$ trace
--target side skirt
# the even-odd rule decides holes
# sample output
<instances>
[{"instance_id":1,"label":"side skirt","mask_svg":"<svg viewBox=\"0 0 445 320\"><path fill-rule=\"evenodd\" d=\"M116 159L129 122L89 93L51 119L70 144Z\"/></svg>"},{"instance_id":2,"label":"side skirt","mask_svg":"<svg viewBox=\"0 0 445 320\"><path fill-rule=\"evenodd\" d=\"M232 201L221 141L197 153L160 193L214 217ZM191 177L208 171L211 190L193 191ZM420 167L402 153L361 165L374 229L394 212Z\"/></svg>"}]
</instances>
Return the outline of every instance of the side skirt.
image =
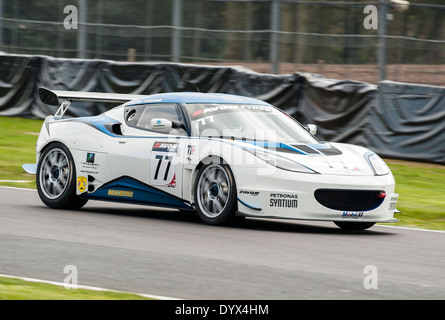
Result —
<instances>
[{"instance_id":1,"label":"side skirt","mask_svg":"<svg viewBox=\"0 0 445 320\"><path fill-rule=\"evenodd\" d=\"M152 186L146 184L136 179L126 176L122 176L103 185L94 192L81 194L81 198L87 199L118 202L156 206L164 207L187 210L193 209L190 203L182 199L167 193Z\"/></svg>"}]
</instances>

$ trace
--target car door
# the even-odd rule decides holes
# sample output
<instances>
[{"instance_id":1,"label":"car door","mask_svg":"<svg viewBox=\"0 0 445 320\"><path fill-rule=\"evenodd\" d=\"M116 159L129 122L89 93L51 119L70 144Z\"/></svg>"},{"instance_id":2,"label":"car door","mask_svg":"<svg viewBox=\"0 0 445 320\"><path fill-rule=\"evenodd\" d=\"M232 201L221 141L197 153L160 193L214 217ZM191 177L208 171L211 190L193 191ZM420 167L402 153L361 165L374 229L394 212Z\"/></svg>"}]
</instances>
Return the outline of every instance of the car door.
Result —
<instances>
[{"instance_id":1,"label":"car door","mask_svg":"<svg viewBox=\"0 0 445 320\"><path fill-rule=\"evenodd\" d=\"M115 178L126 176L133 178L153 187L182 198L182 190L183 166L186 148L187 134L183 126L184 122L177 104L169 103L160 103L131 106L125 107L124 114L125 123L122 124L122 135L116 136L110 147L109 153L110 171Z\"/></svg>"}]
</instances>

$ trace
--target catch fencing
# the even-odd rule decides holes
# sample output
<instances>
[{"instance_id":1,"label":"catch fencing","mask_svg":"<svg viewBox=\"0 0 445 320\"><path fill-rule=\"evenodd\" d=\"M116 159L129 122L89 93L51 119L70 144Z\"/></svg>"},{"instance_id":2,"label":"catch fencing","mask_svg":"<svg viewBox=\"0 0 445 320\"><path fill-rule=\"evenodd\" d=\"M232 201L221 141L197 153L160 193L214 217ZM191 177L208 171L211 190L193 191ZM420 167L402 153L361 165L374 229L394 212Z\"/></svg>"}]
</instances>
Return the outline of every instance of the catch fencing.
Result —
<instances>
[{"instance_id":1,"label":"catch fencing","mask_svg":"<svg viewBox=\"0 0 445 320\"><path fill-rule=\"evenodd\" d=\"M202 0L131 0L58 0L10 1L0 0L0 51L13 54L46 55L63 58L97 59L136 62L169 62L214 65L241 65L262 73L289 74L296 72L316 73L332 79L348 79L376 84L383 80L445 86L445 6L442 0L428 0L428 3L413 2L406 6L396 5L395 0L363 1L308 0L304 1L253 0L242 1ZM375 12L364 9L368 6L375 8L377 16L371 16Z\"/></svg>"}]
</instances>

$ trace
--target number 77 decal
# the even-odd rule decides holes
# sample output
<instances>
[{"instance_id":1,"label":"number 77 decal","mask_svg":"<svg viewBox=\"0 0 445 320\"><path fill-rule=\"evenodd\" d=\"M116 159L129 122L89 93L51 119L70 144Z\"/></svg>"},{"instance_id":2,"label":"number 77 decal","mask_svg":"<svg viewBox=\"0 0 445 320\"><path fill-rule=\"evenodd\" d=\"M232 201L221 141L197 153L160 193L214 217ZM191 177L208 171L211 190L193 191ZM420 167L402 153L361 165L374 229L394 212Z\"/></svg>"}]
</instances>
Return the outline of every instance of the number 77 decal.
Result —
<instances>
[{"instance_id":1,"label":"number 77 decal","mask_svg":"<svg viewBox=\"0 0 445 320\"><path fill-rule=\"evenodd\" d=\"M175 143L164 143L156 142L153 147L150 158L150 181L152 186L176 187L176 165L178 145Z\"/></svg>"},{"instance_id":2,"label":"number 77 decal","mask_svg":"<svg viewBox=\"0 0 445 320\"><path fill-rule=\"evenodd\" d=\"M164 176L163 180L166 181L168 176L169 170L171 165L172 157L170 156L156 155L155 158L159 160L157 165L154 177L154 180L158 180L159 171L164 158L165 158L166 161L168 161L167 166L165 170Z\"/></svg>"}]
</instances>

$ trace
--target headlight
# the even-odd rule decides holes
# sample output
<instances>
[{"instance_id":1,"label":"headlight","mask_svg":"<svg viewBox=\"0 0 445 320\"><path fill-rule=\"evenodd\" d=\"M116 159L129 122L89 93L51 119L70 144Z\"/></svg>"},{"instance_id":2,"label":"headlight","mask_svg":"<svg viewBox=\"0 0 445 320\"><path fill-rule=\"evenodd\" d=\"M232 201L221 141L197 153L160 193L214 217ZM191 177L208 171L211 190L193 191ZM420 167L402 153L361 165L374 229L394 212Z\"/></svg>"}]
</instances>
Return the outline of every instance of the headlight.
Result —
<instances>
[{"instance_id":1,"label":"headlight","mask_svg":"<svg viewBox=\"0 0 445 320\"><path fill-rule=\"evenodd\" d=\"M264 161L271 165L284 170L296 172L307 173L315 174L317 172L311 169L292 160L279 156L274 155L270 153L263 152L254 150L247 150L252 153L259 158Z\"/></svg>"},{"instance_id":2,"label":"headlight","mask_svg":"<svg viewBox=\"0 0 445 320\"><path fill-rule=\"evenodd\" d=\"M391 172L389 168L383 160L377 155L373 153L374 154L370 154L367 159L372 169L374 170L376 176L377 175L385 175Z\"/></svg>"}]
</instances>

